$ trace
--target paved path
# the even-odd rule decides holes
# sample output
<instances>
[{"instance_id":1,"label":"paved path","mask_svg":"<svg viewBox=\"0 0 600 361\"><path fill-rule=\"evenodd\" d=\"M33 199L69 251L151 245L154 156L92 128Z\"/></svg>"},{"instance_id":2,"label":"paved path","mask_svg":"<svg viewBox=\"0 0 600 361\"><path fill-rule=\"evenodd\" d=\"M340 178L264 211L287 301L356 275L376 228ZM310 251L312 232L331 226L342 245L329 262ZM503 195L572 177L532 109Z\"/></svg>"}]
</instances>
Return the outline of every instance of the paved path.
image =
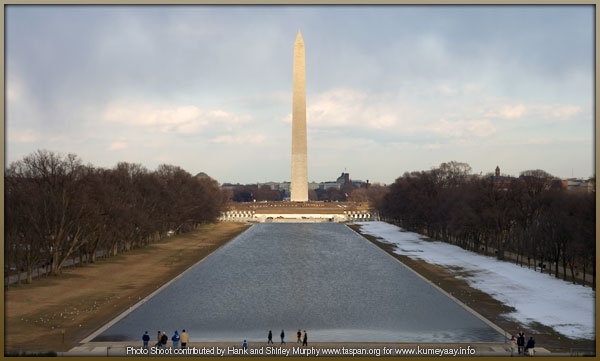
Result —
<instances>
[{"instance_id":1,"label":"paved path","mask_svg":"<svg viewBox=\"0 0 600 361\"><path fill-rule=\"evenodd\" d=\"M197 352L181 356L222 356L253 356L277 356L281 357L290 356L346 356L351 357L353 352L357 356L417 356L437 356L441 353L446 356L453 357L453 352L458 356L511 356L510 345L502 343L471 343L467 344L453 343L339 343L310 342L307 348L290 341L282 346L277 342L273 345L268 345L263 342L259 343L255 342L249 344L248 354L242 354L241 342L193 342L188 345L188 350ZM169 348L159 355L150 349L147 354L135 354L131 347L141 353L143 343L139 342L89 342L76 347L65 353L59 353L59 356L174 356L182 350L171 350L172 342L168 343ZM550 352L543 348L536 348L536 356L549 356ZM150 347L152 347L155 341L151 340ZM331 352L339 352L339 354L331 354ZM386 351L391 353L384 355Z\"/></svg>"},{"instance_id":2,"label":"paved path","mask_svg":"<svg viewBox=\"0 0 600 361\"><path fill-rule=\"evenodd\" d=\"M15 273L4 277L4 284L6 285L15 284L19 282L26 283L27 276L27 272L24 271L19 275ZM42 265L34 268L32 272L32 278L37 279L50 273L50 265L49 264L45 265ZM61 268L66 269L75 265L79 265L80 261L80 257L74 257L66 260ZM104 250L100 250L96 252L96 258L98 259L104 256ZM87 261L88 257L87 254L82 256L84 264Z\"/></svg>"}]
</instances>

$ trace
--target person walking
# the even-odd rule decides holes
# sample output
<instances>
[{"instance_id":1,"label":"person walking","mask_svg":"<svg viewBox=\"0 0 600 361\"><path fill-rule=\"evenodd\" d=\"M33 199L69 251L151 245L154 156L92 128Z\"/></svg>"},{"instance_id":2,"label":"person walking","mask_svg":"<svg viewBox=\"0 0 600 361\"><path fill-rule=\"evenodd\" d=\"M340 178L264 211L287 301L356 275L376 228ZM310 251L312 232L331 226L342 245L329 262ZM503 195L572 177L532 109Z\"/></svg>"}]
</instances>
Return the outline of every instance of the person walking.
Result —
<instances>
[{"instance_id":1,"label":"person walking","mask_svg":"<svg viewBox=\"0 0 600 361\"><path fill-rule=\"evenodd\" d=\"M271 343L269 344L273 344L272 337L272 332L273 331L269 330L268 337L268 344Z\"/></svg>"},{"instance_id":2,"label":"person walking","mask_svg":"<svg viewBox=\"0 0 600 361\"><path fill-rule=\"evenodd\" d=\"M300 328L297 332L297 344L298 344L302 343L302 334Z\"/></svg>"},{"instance_id":3,"label":"person walking","mask_svg":"<svg viewBox=\"0 0 600 361\"><path fill-rule=\"evenodd\" d=\"M173 347L174 349L178 349L179 347L180 336L179 335L177 329L176 331L175 329L174 334L171 339L173 343Z\"/></svg>"},{"instance_id":4,"label":"person walking","mask_svg":"<svg viewBox=\"0 0 600 361\"><path fill-rule=\"evenodd\" d=\"M150 339L150 336L148 335L148 331L145 331L145 332L142 338L143 342L143 348L147 349L148 347L148 343Z\"/></svg>"},{"instance_id":5,"label":"person walking","mask_svg":"<svg viewBox=\"0 0 600 361\"><path fill-rule=\"evenodd\" d=\"M281 339L281 344L286 344L284 340L285 334L283 328L280 335Z\"/></svg>"},{"instance_id":6,"label":"person walking","mask_svg":"<svg viewBox=\"0 0 600 361\"><path fill-rule=\"evenodd\" d=\"M308 340L307 336L307 332L308 331L304 330L303 343L302 345L304 346L308 346L307 341Z\"/></svg>"},{"instance_id":7,"label":"person walking","mask_svg":"<svg viewBox=\"0 0 600 361\"><path fill-rule=\"evenodd\" d=\"M246 350L248 346L248 344L246 340L244 340L242 346L243 349Z\"/></svg>"},{"instance_id":8,"label":"person walking","mask_svg":"<svg viewBox=\"0 0 600 361\"><path fill-rule=\"evenodd\" d=\"M180 334L181 348L184 350L189 342L189 335L187 334L185 329L183 329L181 335Z\"/></svg>"},{"instance_id":9,"label":"person walking","mask_svg":"<svg viewBox=\"0 0 600 361\"><path fill-rule=\"evenodd\" d=\"M535 339L534 341L533 337L530 337L525 347L525 353L529 355L530 356L534 356L535 352Z\"/></svg>"},{"instance_id":10,"label":"person walking","mask_svg":"<svg viewBox=\"0 0 600 361\"><path fill-rule=\"evenodd\" d=\"M520 355L524 352L525 340L525 336L523 331L520 331L517 338L518 354Z\"/></svg>"},{"instance_id":11,"label":"person walking","mask_svg":"<svg viewBox=\"0 0 600 361\"><path fill-rule=\"evenodd\" d=\"M511 357L515 356L514 355L514 352L517 348L517 341L514 336L515 335L511 335L510 343Z\"/></svg>"}]
</instances>

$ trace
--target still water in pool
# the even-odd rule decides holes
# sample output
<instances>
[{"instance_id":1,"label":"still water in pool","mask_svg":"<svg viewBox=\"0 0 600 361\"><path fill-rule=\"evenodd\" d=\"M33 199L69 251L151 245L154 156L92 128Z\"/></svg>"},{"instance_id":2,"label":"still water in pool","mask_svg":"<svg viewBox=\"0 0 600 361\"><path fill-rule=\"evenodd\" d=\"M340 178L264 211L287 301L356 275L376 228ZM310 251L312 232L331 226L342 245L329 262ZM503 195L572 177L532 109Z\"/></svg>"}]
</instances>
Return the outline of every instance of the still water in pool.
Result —
<instances>
[{"instance_id":1,"label":"still water in pool","mask_svg":"<svg viewBox=\"0 0 600 361\"><path fill-rule=\"evenodd\" d=\"M273 338L277 343L282 329L286 331L286 340L294 342L297 329L307 330L311 341L452 342L503 342L503 336L413 273L389 255L342 224L304 223L268 223L255 225L195 266L147 301L99 335L93 341L112 341L139 340L146 329L154 340L159 329L171 336L177 330L186 329L192 341L265 341L269 330L273 330ZM153 272L161 272L158 264Z\"/></svg>"}]
</instances>

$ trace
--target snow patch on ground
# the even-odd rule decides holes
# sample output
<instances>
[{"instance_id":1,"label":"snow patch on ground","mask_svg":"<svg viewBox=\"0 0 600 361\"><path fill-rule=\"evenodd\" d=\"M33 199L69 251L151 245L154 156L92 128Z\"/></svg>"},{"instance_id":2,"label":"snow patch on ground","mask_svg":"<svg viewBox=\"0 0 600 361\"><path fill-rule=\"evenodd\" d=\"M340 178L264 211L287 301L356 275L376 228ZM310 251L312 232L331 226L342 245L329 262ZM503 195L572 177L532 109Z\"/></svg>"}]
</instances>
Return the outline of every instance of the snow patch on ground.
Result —
<instances>
[{"instance_id":1,"label":"snow patch on ground","mask_svg":"<svg viewBox=\"0 0 600 361\"><path fill-rule=\"evenodd\" d=\"M595 292L590 288L564 281L509 262L500 261L495 258L481 255L444 242L423 240L419 234L405 231L399 227L383 222L358 222L363 233L378 237L384 242L396 245L395 253L415 259L421 259L428 263L449 267L452 273L455 266L461 269L462 278L472 287L482 291L508 306L512 306L516 311L507 315L524 323L536 322L548 326L570 338L595 339ZM467 275L462 274L466 270Z\"/></svg>"}]
</instances>

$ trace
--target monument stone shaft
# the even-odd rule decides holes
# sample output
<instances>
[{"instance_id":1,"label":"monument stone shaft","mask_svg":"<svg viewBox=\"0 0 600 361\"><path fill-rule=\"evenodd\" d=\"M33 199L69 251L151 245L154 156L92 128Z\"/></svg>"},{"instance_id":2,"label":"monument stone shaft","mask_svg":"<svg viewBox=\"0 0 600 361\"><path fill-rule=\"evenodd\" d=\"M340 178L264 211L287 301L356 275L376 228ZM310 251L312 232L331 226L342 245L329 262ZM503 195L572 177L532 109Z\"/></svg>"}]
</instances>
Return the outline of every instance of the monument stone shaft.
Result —
<instances>
[{"instance_id":1,"label":"monument stone shaft","mask_svg":"<svg viewBox=\"0 0 600 361\"><path fill-rule=\"evenodd\" d=\"M291 186L291 201L303 202L308 200L307 154L306 106L306 88L305 65L305 48L302 36L299 29L294 45L293 76L293 99L292 122L292 139Z\"/></svg>"}]
</instances>

